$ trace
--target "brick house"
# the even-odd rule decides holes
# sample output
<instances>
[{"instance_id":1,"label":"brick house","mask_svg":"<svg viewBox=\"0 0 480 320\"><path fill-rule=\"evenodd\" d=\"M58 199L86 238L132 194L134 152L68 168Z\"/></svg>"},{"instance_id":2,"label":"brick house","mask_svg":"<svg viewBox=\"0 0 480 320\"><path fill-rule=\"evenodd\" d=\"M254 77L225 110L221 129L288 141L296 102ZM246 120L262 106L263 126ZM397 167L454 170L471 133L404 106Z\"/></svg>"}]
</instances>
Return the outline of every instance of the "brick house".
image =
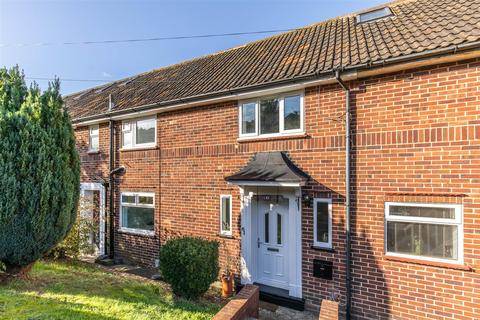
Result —
<instances>
[{"instance_id":1,"label":"brick house","mask_svg":"<svg viewBox=\"0 0 480 320\"><path fill-rule=\"evenodd\" d=\"M357 319L476 319L480 310L480 0L410 0L394 2L153 71L70 95L64 98L74 123L82 162L82 194L97 204L100 218L99 253L109 253L138 264L155 266L162 243L171 236L192 235L221 241L221 266L232 260L241 283L260 283L264 297L279 297L296 307L318 309L322 299L338 298L347 316Z\"/></svg>"}]
</instances>

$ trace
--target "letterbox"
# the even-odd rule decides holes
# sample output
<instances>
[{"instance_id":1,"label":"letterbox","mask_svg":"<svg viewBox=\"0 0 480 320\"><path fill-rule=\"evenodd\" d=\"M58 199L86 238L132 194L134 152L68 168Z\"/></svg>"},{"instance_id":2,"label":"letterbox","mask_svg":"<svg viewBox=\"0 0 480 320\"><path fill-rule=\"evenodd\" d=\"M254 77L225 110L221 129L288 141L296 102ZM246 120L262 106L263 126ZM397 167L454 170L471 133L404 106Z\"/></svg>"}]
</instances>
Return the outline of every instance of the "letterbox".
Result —
<instances>
[{"instance_id":1,"label":"letterbox","mask_svg":"<svg viewBox=\"0 0 480 320\"><path fill-rule=\"evenodd\" d=\"M332 280L333 272L333 262L329 261L314 259L313 264L313 276L316 277L325 279L330 280Z\"/></svg>"}]
</instances>

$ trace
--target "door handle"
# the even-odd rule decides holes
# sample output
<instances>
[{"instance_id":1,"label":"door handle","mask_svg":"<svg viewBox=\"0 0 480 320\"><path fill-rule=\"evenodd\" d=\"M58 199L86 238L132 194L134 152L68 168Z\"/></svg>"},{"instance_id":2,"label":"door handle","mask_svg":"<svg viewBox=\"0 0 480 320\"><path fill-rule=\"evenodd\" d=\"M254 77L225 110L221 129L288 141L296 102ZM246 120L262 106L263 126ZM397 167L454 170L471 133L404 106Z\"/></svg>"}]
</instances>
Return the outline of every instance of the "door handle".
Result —
<instances>
[{"instance_id":1,"label":"door handle","mask_svg":"<svg viewBox=\"0 0 480 320\"><path fill-rule=\"evenodd\" d=\"M257 248L260 248L260 239L258 236L257 241Z\"/></svg>"}]
</instances>

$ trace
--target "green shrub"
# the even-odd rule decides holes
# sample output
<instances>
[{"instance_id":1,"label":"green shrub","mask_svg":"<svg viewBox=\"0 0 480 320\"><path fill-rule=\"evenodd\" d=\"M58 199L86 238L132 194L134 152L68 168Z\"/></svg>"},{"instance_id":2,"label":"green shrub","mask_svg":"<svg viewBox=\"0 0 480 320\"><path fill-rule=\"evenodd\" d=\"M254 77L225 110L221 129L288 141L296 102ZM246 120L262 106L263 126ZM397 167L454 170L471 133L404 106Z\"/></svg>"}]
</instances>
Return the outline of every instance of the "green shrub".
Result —
<instances>
[{"instance_id":1,"label":"green shrub","mask_svg":"<svg viewBox=\"0 0 480 320\"><path fill-rule=\"evenodd\" d=\"M63 105L58 80L50 84L47 90L43 92L35 85L27 88L24 77L17 67L10 70L0 68L0 244L0 259L4 264L8 273L19 273L27 266L39 259L65 238L75 220L79 195L80 161L75 145L75 138L69 115Z\"/></svg>"},{"instance_id":2,"label":"green shrub","mask_svg":"<svg viewBox=\"0 0 480 320\"><path fill-rule=\"evenodd\" d=\"M160 249L160 271L165 280L171 285L173 292L177 295L189 298L197 298L206 292L214 281L218 279L219 269L218 259L219 257L219 242L190 237L183 237L170 240Z\"/></svg>"},{"instance_id":3,"label":"green shrub","mask_svg":"<svg viewBox=\"0 0 480 320\"><path fill-rule=\"evenodd\" d=\"M79 203L79 207L77 211L77 218L66 238L61 242L50 252L50 256L56 259L68 257L76 259L82 254L91 254L95 253L95 247L91 242L91 235L98 234L99 228L99 223L98 219L89 214L83 214L88 213L94 210L94 204L86 199L80 199Z\"/></svg>"}]
</instances>

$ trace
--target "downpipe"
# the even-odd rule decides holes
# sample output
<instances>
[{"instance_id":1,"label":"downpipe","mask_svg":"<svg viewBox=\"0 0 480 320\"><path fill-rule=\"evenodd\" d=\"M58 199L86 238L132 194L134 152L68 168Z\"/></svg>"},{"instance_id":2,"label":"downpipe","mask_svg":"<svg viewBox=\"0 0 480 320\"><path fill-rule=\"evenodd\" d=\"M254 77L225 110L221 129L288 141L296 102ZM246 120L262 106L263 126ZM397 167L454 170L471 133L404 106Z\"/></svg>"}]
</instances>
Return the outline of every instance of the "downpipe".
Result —
<instances>
[{"instance_id":1,"label":"downpipe","mask_svg":"<svg viewBox=\"0 0 480 320\"><path fill-rule=\"evenodd\" d=\"M348 86L341 78L340 71L336 69L335 74L335 78L345 92L345 99L346 103L345 110L345 200L346 222L346 257L345 261L346 267L345 277L346 293L346 319L351 320L351 230L350 226L351 222L350 216L351 206L351 189L350 185L351 165L351 158L350 154L351 148L351 112L350 107L351 101L350 94L350 90Z\"/></svg>"}]
</instances>

